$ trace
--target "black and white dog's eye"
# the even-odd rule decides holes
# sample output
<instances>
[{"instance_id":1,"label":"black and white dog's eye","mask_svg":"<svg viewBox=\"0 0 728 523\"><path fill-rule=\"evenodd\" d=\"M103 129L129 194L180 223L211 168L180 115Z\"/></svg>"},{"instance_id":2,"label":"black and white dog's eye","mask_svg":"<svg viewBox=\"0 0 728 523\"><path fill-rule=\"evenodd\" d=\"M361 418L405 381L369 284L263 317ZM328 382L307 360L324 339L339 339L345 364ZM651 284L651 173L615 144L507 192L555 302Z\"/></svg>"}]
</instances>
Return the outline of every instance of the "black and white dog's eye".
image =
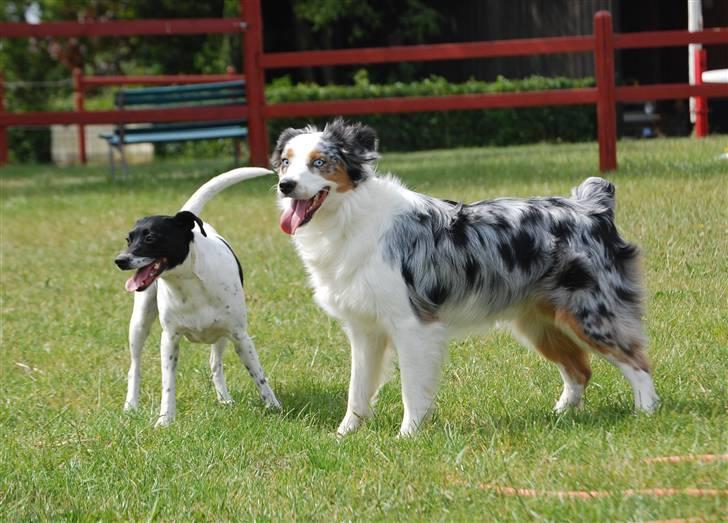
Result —
<instances>
[{"instance_id":1,"label":"black and white dog's eye","mask_svg":"<svg viewBox=\"0 0 728 523\"><path fill-rule=\"evenodd\" d=\"M149 234L145 236L144 241L146 243L151 243L155 241L155 239L154 235L150 234Z\"/></svg>"},{"instance_id":2,"label":"black and white dog's eye","mask_svg":"<svg viewBox=\"0 0 728 523\"><path fill-rule=\"evenodd\" d=\"M319 168L326 164L325 160L319 158L319 159L314 160L313 165L314 167Z\"/></svg>"},{"instance_id":3,"label":"black and white dog's eye","mask_svg":"<svg viewBox=\"0 0 728 523\"><path fill-rule=\"evenodd\" d=\"M281 165L285 167L287 167L289 164L290 163L288 158L282 158L281 161Z\"/></svg>"}]
</instances>

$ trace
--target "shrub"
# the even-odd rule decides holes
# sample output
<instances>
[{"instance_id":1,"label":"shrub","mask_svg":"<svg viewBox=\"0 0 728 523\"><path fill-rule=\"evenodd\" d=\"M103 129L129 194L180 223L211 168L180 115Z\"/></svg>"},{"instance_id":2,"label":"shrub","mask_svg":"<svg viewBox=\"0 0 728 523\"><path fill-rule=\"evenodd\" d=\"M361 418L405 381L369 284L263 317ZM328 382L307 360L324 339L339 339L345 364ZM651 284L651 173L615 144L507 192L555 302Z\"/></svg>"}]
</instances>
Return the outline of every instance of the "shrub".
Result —
<instances>
[{"instance_id":1,"label":"shrub","mask_svg":"<svg viewBox=\"0 0 728 523\"><path fill-rule=\"evenodd\" d=\"M378 131L382 150L389 151L492 145L505 145L545 141L578 141L593 140L596 132L596 119L594 106L561 106L555 107L429 112L392 114L354 115L349 118L371 125ZM511 80L500 77L494 82L472 80L458 84L449 83L443 78L434 76L422 81L407 83L371 84L365 70L356 73L354 85L334 85L324 86L308 83L292 84L288 77L277 79L265 89L268 103L416 96L441 96L457 94L514 92L585 87L594 86L593 78L574 79L559 77L550 78L534 76L519 80ZM329 118L283 118L268 121L268 125L272 140L286 127L300 127L307 124L323 125Z\"/></svg>"}]
</instances>

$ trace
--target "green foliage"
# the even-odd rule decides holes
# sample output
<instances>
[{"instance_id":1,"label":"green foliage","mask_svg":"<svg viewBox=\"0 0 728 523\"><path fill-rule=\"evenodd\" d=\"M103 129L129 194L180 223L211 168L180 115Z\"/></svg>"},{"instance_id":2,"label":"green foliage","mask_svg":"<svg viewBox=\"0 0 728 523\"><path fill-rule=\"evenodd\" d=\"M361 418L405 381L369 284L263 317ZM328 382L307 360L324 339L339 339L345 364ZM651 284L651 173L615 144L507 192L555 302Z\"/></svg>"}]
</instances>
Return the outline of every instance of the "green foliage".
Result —
<instances>
[{"instance_id":1,"label":"green foliage","mask_svg":"<svg viewBox=\"0 0 728 523\"><path fill-rule=\"evenodd\" d=\"M308 24L313 37L319 42L330 45L336 41L348 46L364 43L371 45L375 42L392 42L393 37L397 39L397 43L421 43L427 38L439 34L443 19L442 14L421 0L395 0L375 3L356 0L293 0L293 12L297 19Z\"/></svg>"},{"instance_id":2,"label":"green foliage","mask_svg":"<svg viewBox=\"0 0 728 523\"><path fill-rule=\"evenodd\" d=\"M348 344L341 328L314 304L305 271L288 237L279 231L272 176L242 183L218 195L202 214L234 247L244 268L250 328L269 379L284 408L282 413L266 413L248 376L232 349L225 353L225 370L235 405L218 406L210 379L208 347L183 343L177 377L178 418L168 430L153 430L160 395L159 326L155 326L144 350L140 411L122 413L129 359L126 341L132 297L122 289L126 275L112 264L129 228L141 215L174 213L202 182L230 167L229 159L157 162L133 167L129 181L111 182L106 167L7 166L0 177L0 250L2 254L0 324L0 521L533 521L544 522L688 520L726 521L726 495L623 496L623 490L665 487L726 489L725 462L645 463L644 457L726 453L726 406L728 402L728 325L725 300L728 273L724 161L715 158L726 146L724 137L619 142L620 170L609 177L617 185L617 217L623 236L643 246L651 359L663 405L653 416L633 415L630 387L617 370L596 356L583 410L558 416L549 411L562 390L557 368L500 331L452 343L434 416L417 438L395 439L402 413L398 379L384 386L374 416L358 433L340 440L333 433L345 410L350 365ZM565 194L583 178L599 173L596 143L466 149L383 155L380 171L392 171L411 187L438 197L469 201L496 197ZM584 499L505 496L488 489L487 484L542 490L596 490L609 495Z\"/></svg>"},{"instance_id":3,"label":"green foliage","mask_svg":"<svg viewBox=\"0 0 728 523\"><path fill-rule=\"evenodd\" d=\"M594 106L570 106L517 109L508 109L357 115L350 117L374 126L379 134L382 151L415 150L471 146L516 144L543 141L581 141L594 139L596 126ZM377 98L392 98L410 96L443 96L459 94L516 92L586 87L594 85L593 78L573 79L560 77L550 78L535 76L520 80L511 80L500 77L494 82L472 80L459 84L450 83L443 78L434 76L422 81L404 83L378 84L370 82L366 70L361 70L355 76L353 85L320 85L309 83L293 84L286 76L275 81L266 88L267 102L272 103ZM273 119L269 124L270 135L277 136L285 127L298 127L311 123L323 125L328 118Z\"/></svg>"}]
</instances>

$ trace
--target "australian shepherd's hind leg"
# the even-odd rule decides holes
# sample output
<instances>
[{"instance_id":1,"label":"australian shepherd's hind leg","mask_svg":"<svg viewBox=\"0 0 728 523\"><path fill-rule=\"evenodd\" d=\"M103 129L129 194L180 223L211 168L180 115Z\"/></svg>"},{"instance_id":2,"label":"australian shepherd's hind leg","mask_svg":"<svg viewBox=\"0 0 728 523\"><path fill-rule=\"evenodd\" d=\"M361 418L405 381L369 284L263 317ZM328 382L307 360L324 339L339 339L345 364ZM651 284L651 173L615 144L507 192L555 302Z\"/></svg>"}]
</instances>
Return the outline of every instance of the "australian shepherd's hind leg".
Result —
<instances>
[{"instance_id":1,"label":"australian shepherd's hind leg","mask_svg":"<svg viewBox=\"0 0 728 523\"><path fill-rule=\"evenodd\" d=\"M141 353L145 342L149 334L151 326L158 316L157 299L157 285L155 281L147 290L134 293L134 302L132 315L130 321L128 338L130 354L130 367L128 373L128 384L124 410L128 411L135 410L138 406L140 391L141 369Z\"/></svg>"},{"instance_id":2,"label":"australian shepherd's hind leg","mask_svg":"<svg viewBox=\"0 0 728 523\"><path fill-rule=\"evenodd\" d=\"M656 392L652 378L650 365L644 349L642 327L638 320L632 319L628 321L622 319L625 324L629 324L629 329L625 329L623 324L621 335L627 330L634 341L620 344L604 341L617 339L616 333L619 328L615 323L604 321L602 325L612 325L612 330L606 329L604 333L593 333L591 327L584 328L569 311L559 310L556 315L557 321L562 328L575 340L587 348L603 357L620 370L631 386L633 391L635 409L647 413L653 412L659 405L660 399Z\"/></svg>"},{"instance_id":3,"label":"australian shepherd's hind leg","mask_svg":"<svg viewBox=\"0 0 728 523\"><path fill-rule=\"evenodd\" d=\"M557 365L563 381L563 392L552 410L560 414L570 408L579 408L582 404L582 398L591 375L589 355L554 324L554 308L547 305L531 307L514 321L515 334L524 342L531 346L545 357Z\"/></svg>"}]
</instances>

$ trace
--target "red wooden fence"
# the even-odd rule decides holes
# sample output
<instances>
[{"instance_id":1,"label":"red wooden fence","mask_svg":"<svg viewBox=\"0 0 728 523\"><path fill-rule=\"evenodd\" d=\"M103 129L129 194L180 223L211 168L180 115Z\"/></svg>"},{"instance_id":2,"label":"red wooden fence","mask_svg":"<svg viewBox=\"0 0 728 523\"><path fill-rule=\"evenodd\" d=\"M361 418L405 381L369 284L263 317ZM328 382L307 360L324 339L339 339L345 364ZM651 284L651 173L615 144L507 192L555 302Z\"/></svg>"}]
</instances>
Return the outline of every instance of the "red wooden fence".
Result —
<instances>
[{"instance_id":1,"label":"red wooden fence","mask_svg":"<svg viewBox=\"0 0 728 523\"><path fill-rule=\"evenodd\" d=\"M76 98L76 112L42 112L8 113L3 111L2 85L0 80L0 164L7 161L6 127L21 125L116 123L182 121L242 118L248 121L251 164L266 165L268 150L266 119L282 117L342 115L566 105L595 104L597 112L600 170L609 171L617 168L616 135L616 106L618 102L697 97L728 97L728 85L661 84L638 86L617 86L615 82L614 51L621 49L685 46L690 43L713 44L728 44L728 28L718 28L696 32L680 31L664 31L618 34L613 32L611 15L604 10L595 14L594 35L481 42L320 51L263 53L263 25L259 0L240 0L241 17L236 19L170 20L147 20L85 23L63 22L32 25L0 23L0 37L60 36L106 36L243 33L243 67L248 101L245 105L214 107L123 110L119 111L84 111L82 95ZM467 59L577 52L593 52L595 61L596 87L532 92L324 101L266 104L264 91L264 72L269 69L396 62ZM203 79L197 76L151 77L85 77L74 76L78 93L91 85L118 85L134 83L189 83Z\"/></svg>"}]
</instances>

